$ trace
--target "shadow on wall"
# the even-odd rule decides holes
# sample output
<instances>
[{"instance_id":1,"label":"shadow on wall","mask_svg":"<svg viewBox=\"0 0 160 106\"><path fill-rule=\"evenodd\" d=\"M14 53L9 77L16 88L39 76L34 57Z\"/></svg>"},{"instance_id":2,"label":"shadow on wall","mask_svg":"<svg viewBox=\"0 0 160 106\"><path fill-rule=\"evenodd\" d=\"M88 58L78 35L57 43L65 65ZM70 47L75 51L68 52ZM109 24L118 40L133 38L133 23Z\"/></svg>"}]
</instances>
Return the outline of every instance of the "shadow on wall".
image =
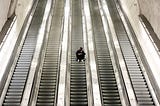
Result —
<instances>
[{"instance_id":1,"label":"shadow on wall","mask_svg":"<svg viewBox=\"0 0 160 106\"><path fill-rule=\"evenodd\" d=\"M160 40L160 29L159 31L160 24L160 20L159 22L160 16L159 12L160 10L160 0L138 0L140 7L140 9L141 15L142 13L151 25L154 30L154 31Z\"/></svg>"},{"instance_id":2,"label":"shadow on wall","mask_svg":"<svg viewBox=\"0 0 160 106\"><path fill-rule=\"evenodd\" d=\"M5 0L5 2L1 0L0 3L0 33L2 29L5 29L3 28L7 26L6 25L7 21L10 21L10 17L11 18L14 16L15 12L16 5L18 0Z\"/></svg>"},{"instance_id":3,"label":"shadow on wall","mask_svg":"<svg viewBox=\"0 0 160 106\"><path fill-rule=\"evenodd\" d=\"M11 0L11 1L8 13L7 18L9 18L13 16L15 12L15 10L17 3L18 0Z\"/></svg>"},{"instance_id":4,"label":"shadow on wall","mask_svg":"<svg viewBox=\"0 0 160 106\"><path fill-rule=\"evenodd\" d=\"M156 34L152 26L145 16L142 14L139 15L139 16L145 25L145 26L147 29L149 33L149 35L153 40L156 45L156 46L158 49L159 51L160 49L160 40Z\"/></svg>"}]
</instances>

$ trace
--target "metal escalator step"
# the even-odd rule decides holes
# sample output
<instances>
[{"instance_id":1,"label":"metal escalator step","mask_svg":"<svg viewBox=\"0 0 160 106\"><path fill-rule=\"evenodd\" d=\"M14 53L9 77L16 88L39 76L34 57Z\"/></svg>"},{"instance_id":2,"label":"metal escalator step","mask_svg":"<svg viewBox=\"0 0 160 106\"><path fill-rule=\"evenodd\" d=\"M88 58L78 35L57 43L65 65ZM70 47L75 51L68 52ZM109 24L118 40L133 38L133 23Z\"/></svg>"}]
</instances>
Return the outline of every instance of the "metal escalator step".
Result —
<instances>
[{"instance_id":1,"label":"metal escalator step","mask_svg":"<svg viewBox=\"0 0 160 106\"><path fill-rule=\"evenodd\" d=\"M146 80L139 75L136 76L138 77L131 77L133 79L130 81L137 82L146 82L144 81ZM139 78L138 76L140 76Z\"/></svg>"},{"instance_id":2,"label":"metal escalator step","mask_svg":"<svg viewBox=\"0 0 160 106\"><path fill-rule=\"evenodd\" d=\"M23 89L25 87L23 86L9 86L8 90L9 89Z\"/></svg>"},{"instance_id":3,"label":"metal escalator step","mask_svg":"<svg viewBox=\"0 0 160 106\"><path fill-rule=\"evenodd\" d=\"M80 102L82 101L78 102L79 101L73 102L71 101L70 105L73 106L88 106L88 102Z\"/></svg>"},{"instance_id":4,"label":"metal escalator step","mask_svg":"<svg viewBox=\"0 0 160 106\"><path fill-rule=\"evenodd\" d=\"M7 96L4 98L9 99L21 99L21 96Z\"/></svg>"},{"instance_id":5,"label":"metal escalator step","mask_svg":"<svg viewBox=\"0 0 160 106\"><path fill-rule=\"evenodd\" d=\"M135 88L137 87L133 88L137 91L135 92L148 92L149 91L148 88L144 87L146 88L142 87Z\"/></svg>"},{"instance_id":6,"label":"metal escalator step","mask_svg":"<svg viewBox=\"0 0 160 106\"><path fill-rule=\"evenodd\" d=\"M80 95L85 95L88 93L86 92L70 92L71 95L78 95L76 96L80 97ZM83 97L85 96L81 96Z\"/></svg>"},{"instance_id":7,"label":"metal escalator step","mask_svg":"<svg viewBox=\"0 0 160 106\"><path fill-rule=\"evenodd\" d=\"M55 86L57 84L55 83L42 83L41 81L40 86Z\"/></svg>"},{"instance_id":8,"label":"metal escalator step","mask_svg":"<svg viewBox=\"0 0 160 106\"><path fill-rule=\"evenodd\" d=\"M72 92L86 92L88 90L86 88L76 89L72 88L71 91Z\"/></svg>"},{"instance_id":9,"label":"metal escalator step","mask_svg":"<svg viewBox=\"0 0 160 106\"><path fill-rule=\"evenodd\" d=\"M142 98L147 99L148 98L152 98L151 95L136 95L137 98Z\"/></svg>"},{"instance_id":10,"label":"metal escalator step","mask_svg":"<svg viewBox=\"0 0 160 106\"><path fill-rule=\"evenodd\" d=\"M56 80L41 80L41 83L56 83Z\"/></svg>"},{"instance_id":11,"label":"metal escalator step","mask_svg":"<svg viewBox=\"0 0 160 106\"><path fill-rule=\"evenodd\" d=\"M17 89L8 89L8 92L23 92L23 89L19 89L21 88Z\"/></svg>"},{"instance_id":12,"label":"metal escalator step","mask_svg":"<svg viewBox=\"0 0 160 106\"><path fill-rule=\"evenodd\" d=\"M19 75L25 75L29 73L25 71L20 71L22 72L15 71L14 74Z\"/></svg>"},{"instance_id":13,"label":"metal escalator step","mask_svg":"<svg viewBox=\"0 0 160 106\"><path fill-rule=\"evenodd\" d=\"M139 79L144 79L143 73L139 71L130 71L130 76L132 76L134 78L133 76L139 76Z\"/></svg>"},{"instance_id":14,"label":"metal escalator step","mask_svg":"<svg viewBox=\"0 0 160 106\"><path fill-rule=\"evenodd\" d=\"M46 77L47 78L52 77L50 78L55 77L58 75L52 74L42 74L42 77L45 78Z\"/></svg>"},{"instance_id":15,"label":"metal escalator step","mask_svg":"<svg viewBox=\"0 0 160 106\"><path fill-rule=\"evenodd\" d=\"M40 86L40 89L52 89L54 87L52 86Z\"/></svg>"},{"instance_id":16,"label":"metal escalator step","mask_svg":"<svg viewBox=\"0 0 160 106\"><path fill-rule=\"evenodd\" d=\"M12 80L26 80L26 77L22 77L16 76L18 77L12 77Z\"/></svg>"},{"instance_id":17,"label":"metal escalator step","mask_svg":"<svg viewBox=\"0 0 160 106\"><path fill-rule=\"evenodd\" d=\"M86 85L82 85L78 84L80 85L75 84L77 85L72 85L69 87L73 88L70 90L72 91L72 89L77 89L77 90L80 89L86 89Z\"/></svg>"},{"instance_id":18,"label":"metal escalator step","mask_svg":"<svg viewBox=\"0 0 160 106\"><path fill-rule=\"evenodd\" d=\"M15 83L11 82L10 85L11 86L23 86L26 85L22 82L23 83Z\"/></svg>"},{"instance_id":19,"label":"metal escalator step","mask_svg":"<svg viewBox=\"0 0 160 106\"><path fill-rule=\"evenodd\" d=\"M38 95L37 99L54 99L55 96L51 95L47 96L49 95L45 95L41 96L43 95Z\"/></svg>"},{"instance_id":20,"label":"metal escalator step","mask_svg":"<svg viewBox=\"0 0 160 106\"><path fill-rule=\"evenodd\" d=\"M85 69L74 68L74 70L72 67L71 72L71 73L80 72L85 72Z\"/></svg>"},{"instance_id":21,"label":"metal escalator step","mask_svg":"<svg viewBox=\"0 0 160 106\"><path fill-rule=\"evenodd\" d=\"M102 70L113 70L113 67L109 66L111 67L100 67L97 69Z\"/></svg>"},{"instance_id":22,"label":"metal escalator step","mask_svg":"<svg viewBox=\"0 0 160 106\"><path fill-rule=\"evenodd\" d=\"M21 100L21 98L9 98L11 99L6 98L5 101L5 103L19 103Z\"/></svg>"},{"instance_id":23,"label":"metal escalator step","mask_svg":"<svg viewBox=\"0 0 160 106\"><path fill-rule=\"evenodd\" d=\"M3 103L3 106L20 106L20 103Z\"/></svg>"},{"instance_id":24,"label":"metal escalator step","mask_svg":"<svg viewBox=\"0 0 160 106\"><path fill-rule=\"evenodd\" d=\"M116 100L112 99L114 100L104 100L105 105L106 104L110 104L112 106L112 104L121 104L121 101L120 100Z\"/></svg>"},{"instance_id":25,"label":"metal escalator step","mask_svg":"<svg viewBox=\"0 0 160 106\"><path fill-rule=\"evenodd\" d=\"M71 66L72 69L82 70L81 69L83 70L84 68L84 66Z\"/></svg>"},{"instance_id":26,"label":"metal escalator step","mask_svg":"<svg viewBox=\"0 0 160 106\"><path fill-rule=\"evenodd\" d=\"M85 81L86 76L80 77L73 76L71 79L73 81Z\"/></svg>"},{"instance_id":27,"label":"metal escalator step","mask_svg":"<svg viewBox=\"0 0 160 106\"><path fill-rule=\"evenodd\" d=\"M109 104L104 104L104 106L123 106L120 104L111 104L113 105Z\"/></svg>"},{"instance_id":28,"label":"metal escalator step","mask_svg":"<svg viewBox=\"0 0 160 106\"><path fill-rule=\"evenodd\" d=\"M50 99L46 98L47 99L38 99L37 101L41 103L54 103L54 99Z\"/></svg>"},{"instance_id":29,"label":"metal escalator step","mask_svg":"<svg viewBox=\"0 0 160 106\"><path fill-rule=\"evenodd\" d=\"M86 96L88 95L77 95L79 96L75 95L70 95L70 97L74 99L75 97L76 99L83 98L83 99L88 97Z\"/></svg>"},{"instance_id":30,"label":"metal escalator step","mask_svg":"<svg viewBox=\"0 0 160 106\"><path fill-rule=\"evenodd\" d=\"M16 66L19 67L29 67L30 65L31 64L19 62Z\"/></svg>"},{"instance_id":31,"label":"metal escalator step","mask_svg":"<svg viewBox=\"0 0 160 106\"><path fill-rule=\"evenodd\" d=\"M140 103L141 102L153 101L153 99L151 98L139 98L137 99Z\"/></svg>"},{"instance_id":32,"label":"metal escalator step","mask_svg":"<svg viewBox=\"0 0 160 106\"><path fill-rule=\"evenodd\" d=\"M116 92L117 93L103 93L103 96L106 97L115 97L120 95Z\"/></svg>"},{"instance_id":33,"label":"metal escalator step","mask_svg":"<svg viewBox=\"0 0 160 106\"><path fill-rule=\"evenodd\" d=\"M89 100L85 99L82 98L83 99L79 98L78 98L71 99L71 102L87 102Z\"/></svg>"},{"instance_id":34,"label":"metal escalator step","mask_svg":"<svg viewBox=\"0 0 160 106\"><path fill-rule=\"evenodd\" d=\"M118 92L117 88L115 91L115 88L110 89L106 88L108 89L102 90L103 93L108 93L109 94L114 93L112 94L117 93L118 93Z\"/></svg>"},{"instance_id":35,"label":"metal escalator step","mask_svg":"<svg viewBox=\"0 0 160 106\"><path fill-rule=\"evenodd\" d=\"M55 94L54 93L46 92L39 92L38 95L41 96L54 96Z\"/></svg>"},{"instance_id":36,"label":"metal escalator step","mask_svg":"<svg viewBox=\"0 0 160 106\"><path fill-rule=\"evenodd\" d=\"M13 74L13 78L18 78L16 77L21 78L26 78L27 77L27 73L26 76L24 73L23 75Z\"/></svg>"},{"instance_id":37,"label":"metal escalator step","mask_svg":"<svg viewBox=\"0 0 160 106\"><path fill-rule=\"evenodd\" d=\"M56 78L54 77L46 77L42 76L41 79L44 80L56 80Z\"/></svg>"},{"instance_id":38,"label":"metal escalator step","mask_svg":"<svg viewBox=\"0 0 160 106\"><path fill-rule=\"evenodd\" d=\"M149 95L151 94L147 91L142 91L144 92L140 91L136 91L134 92L138 95Z\"/></svg>"},{"instance_id":39,"label":"metal escalator step","mask_svg":"<svg viewBox=\"0 0 160 106\"><path fill-rule=\"evenodd\" d=\"M23 68L25 69L17 68L16 68L14 72L24 72L28 73L29 68Z\"/></svg>"},{"instance_id":40,"label":"metal escalator step","mask_svg":"<svg viewBox=\"0 0 160 106\"><path fill-rule=\"evenodd\" d=\"M71 74L79 74L77 75L85 74L87 72L83 71L71 71Z\"/></svg>"},{"instance_id":41,"label":"metal escalator step","mask_svg":"<svg viewBox=\"0 0 160 106\"><path fill-rule=\"evenodd\" d=\"M42 102L38 103L37 102L36 106L53 106L55 104L53 103L40 103Z\"/></svg>"},{"instance_id":42,"label":"metal escalator step","mask_svg":"<svg viewBox=\"0 0 160 106\"><path fill-rule=\"evenodd\" d=\"M115 77L114 72L113 74L113 69L111 72L109 69L109 72L106 68L106 70L102 70L98 71L101 73L99 73L99 77L103 79L105 78L109 78L114 79Z\"/></svg>"},{"instance_id":43,"label":"metal escalator step","mask_svg":"<svg viewBox=\"0 0 160 106\"><path fill-rule=\"evenodd\" d=\"M100 79L102 82L107 81L108 81L108 79L110 84L111 83L116 83L116 81L115 80L111 80L112 79L114 79L114 76L112 76L108 75L107 78L103 77L105 78L100 78ZM110 78L112 78L110 80L109 79Z\"/></svg>"},{"instance_id":44,"label":"metal escalator step","mask_svg":"<svg viewBox=\"0 0 160 106\"><path fill-rule=\"evenodd\" d=\"M87 76L81 75L73 75L72 73L72 79L79 80L87 78L85 77Z\"/></svg>"},{"instance_id":45,"label":"metal escalator step","mask_svg":"<svg viewBox=\"0 0 160 106\"><path fill-rule=\"evenodd\" d=\"M100 88L104 89L108 91L111 90L118 90L118 89L117 85L116 87L110 86L105 86L107 87L104 86ZM104 91L103 90L103 92L104 92Z\"/></svg>"},{"instance_id":46,"label":"metal escalator step","mask_svg":"<svg viewBox=\"0 0 160 106\"><path fill-rule=\"evenodd\" d=\"M147 101L149 102L145 101L144 102L138 101L139 105L142 106L154 105L154 102L153 102Z\"/></svg>"},{"instance_id":47,"label":"metal escalator step","mask_svg":"<svg viewBox=\"0 0 160 106\"><path fill-rule=\"evenodd\" d=\"M9 91L5 94L8 96L10 95L11 96L17 96L22 94L24 92L15 92Z\"/></svg>"},{"instance_id":48,"label":"metal escalator step","mask_svg":"<svg viewBox=\"0 0 160 106\"><path fill-rule=\"evenodd\" d=\"M143 82L132 82L134 86L135 85L146 85L148 83L141 81Z\"/></svg>"},{"instance_id":49,"label":"metal escalator step","mask_svg":"<svg viewBox=\"0 0 160 106\"><path fill-rule=\"evenodd\" d=\"M108 84L116 84L116 81L110 81L108 82L107 83ZM106 81L107 80L101 80L101 84L106 84Z\"/></svg>"},{"instance_id":50,"label":"metal escalator step","mask_svg":"<svg viewBox=\"0 0 160 106\"><path fill-rule=\"evenodd\" d=\"M71 76L77 76L75 77L80 76L85 76L85 73L83 72L79 72L75 73L77 72L73 72L72 71Z\"/></svg>"},{"instance_id":51,"label":"metal escalator step","mask_svg":"<svg viewBox=\"0 0 160 106\"><path fill-rule=\"evenodd\" d=\"M112 87L117 87L117 84L115 83L101 83L102 88L103 87L107 86Z\"/></svg>"},{"instance_id":52,"label":"metal escalator step","mask_svg":"<svg viewBox=\"0 0 160 106\"><path fill-rule=\"evenodd\" d=\"M120 97L118 96L113 97L105 96L104 99L107 100L112 100L112 101L116 100L120 100Z\"/></svg>"},{"instance_id":53,"label":"metal escalator step","mask_svg":"<svg viewBox=\"0 0 160 106\"><path fill-rule=\"evenodd\" d=\"M71 88L72 86L76 86L80 85L81 87L86 86L86 81L84 80L79 80L81 81L77 80L73 80L69 81L73 84L71 84Z\"/></svg>"},{"instance_id":54,"label":"metal escalator step","mask_svg":"<svg viewBox=\"0 0 160 106\"><path fill-rule=\"evenodd\" d=\"M50 92L54 92L55 90L55 88L51 89L40 89L39 92L50 93Z\"/></svg>"}]
</instances>

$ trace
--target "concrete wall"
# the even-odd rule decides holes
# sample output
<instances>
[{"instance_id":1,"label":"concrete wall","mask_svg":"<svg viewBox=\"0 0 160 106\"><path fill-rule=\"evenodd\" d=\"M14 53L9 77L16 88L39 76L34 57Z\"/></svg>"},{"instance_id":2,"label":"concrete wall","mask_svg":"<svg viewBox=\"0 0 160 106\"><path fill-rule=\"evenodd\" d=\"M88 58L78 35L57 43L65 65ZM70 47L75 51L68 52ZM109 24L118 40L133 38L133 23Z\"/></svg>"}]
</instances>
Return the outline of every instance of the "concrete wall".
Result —
<instances>
[{"instance_id":1,"label":"concrete wall","mask_svg":"<svg viewBox=\"0 0 160 106\"><path fill-rule=\"evenodd\" d=\"M15 11L15 10L17 3L18 0L11 0L10 7L8 13L8 17L11 17Z\"/></svg>"},{"instance_id":2,"label":"concrete wall","mask_svg":"<svg viewBox=\"0 0 160 106\"><path fill-rule=\"evenodd\" d=\"M17 24L18 22L17 26L17 28L18 30L16 31L20 31L21 28L25 19L25 18L27 15L29 11L32 6L34 0L0 0L0 32L3 26L7 20L7 18L9 18L15 11L15 13L17 17Z\"/></svg>"},{"instance_id":3,"label":"concrete wall","mask_svg":"<svg viewBox=\"0 0 160 106\"><path fill-rule=\"evenodd\" d=\"M8 13L11 0L0 0L0 32L7 19L7 17Z\"/></svg>"},{"instance_id":4,"label":"concrete wall","mask_svg":"<svg viewBox=\"0 0 160 106\"><path fill-rule=\"evenodd\" d=\"M15 11L15 13L17 17L17 34L19 34L24 22L27 15L33 4L34 0L18 0Z\"/></svg>"},{"instance_id":5,"label":"concrete wall","mask_svg":"<svg viewBox=\"0 0 160 106\"><path fill-rule=\"evenodd\" d=\"M160 39L160 0L139 0L140 10L140 11L148 20L152 26L155 32L158 36Z\"/></svg>"},{"instance_id":6,"label":"concrete wall","mask_svg":"<svg viewBox=\"0 0 160 106\"><path fill-rule=\"evenodd\" d=\"M121 3L126 13L129 18L129 19L134 27L137 27L138 30L138 26L136 25L138 22L139 14L143 14L148 20L152 26L155 32L160 39L160 13L159 14L160 10L160 0L119 0Z\"/></svg>"}]
</instances>

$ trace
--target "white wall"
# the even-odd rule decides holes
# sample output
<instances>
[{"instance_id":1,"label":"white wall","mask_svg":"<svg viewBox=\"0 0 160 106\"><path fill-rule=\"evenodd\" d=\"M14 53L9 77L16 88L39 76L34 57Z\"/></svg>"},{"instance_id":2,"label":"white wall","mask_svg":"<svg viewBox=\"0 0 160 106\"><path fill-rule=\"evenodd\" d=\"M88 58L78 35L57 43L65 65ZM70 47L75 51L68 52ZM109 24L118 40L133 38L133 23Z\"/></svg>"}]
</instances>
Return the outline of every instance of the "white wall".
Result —
<instances>
[{"instance_id":1,"label":"white wall","mask_svg":"<svg viewBox=\"0 0 160 106\"><path fill-rule=\"evenodd\" d=\"M21 28L22 28L23 23L25 19L25 18L27 15L32 5L34 0L0 0L0 32L3 26L7 20L7 18L11 16L14 12L14 10L17 17L17 30L18 32L16 33L19 33Z\"/></svg>"},{"instance_id":2,"label":"white wall","mask_svg":"<svg viewBox=\"0 0 160 106\"><path fill-rule=\"evenodd\" d=\"M142 14L146 17L152 26L156 34L157 34L160 40L160 0L139 0L140 10Z\"/></svg>"},{"instance_id":3,"label":"white wall","mask_svg":"<svg viewBox=\"0 0 160 106\"><path fill-rule=\"evenodd\" d=\"M15 13L17 17L17 34L19 34L24 22L27 15L33 4L33 1L35 0L18 0L16 7Z\"/></svg>"},{"instance_id":4,"label":"white wall","mask_svg":"<svg viewBox=\"0 0 160 106\"><path fill-rule=\"evenodd\" d=\"M7 19L7 16L10 4L10 0L0 0L0 32Z\"/></svg>"},{"instance_id":5,"label":"white wall","mask_svg":"<svg viewBox=\"0 0 160 106\"><path fill-rule=\"evenodd\" d=\"M127 15L129 18L129 19L134 27L136 27L138 28L138 26L134 24L138 23L137 22L139 17L138 16L139 14L143 14L148 20L152 26L155 32L159 38L160 40L160 0L119 0L122 4L124 9L127 14Z\"/></svg>"},{"instance_id":6,"label":"white wall","mask_svg":"<svg viewBox=\"0 0 160 106\"><path fill-rule=\"evenodd\" d=\"M8 14L8 17L11 17L15 11L15 10L17 3L18 0L11 0L10 6Z\"/></svg>"}]
</instances>

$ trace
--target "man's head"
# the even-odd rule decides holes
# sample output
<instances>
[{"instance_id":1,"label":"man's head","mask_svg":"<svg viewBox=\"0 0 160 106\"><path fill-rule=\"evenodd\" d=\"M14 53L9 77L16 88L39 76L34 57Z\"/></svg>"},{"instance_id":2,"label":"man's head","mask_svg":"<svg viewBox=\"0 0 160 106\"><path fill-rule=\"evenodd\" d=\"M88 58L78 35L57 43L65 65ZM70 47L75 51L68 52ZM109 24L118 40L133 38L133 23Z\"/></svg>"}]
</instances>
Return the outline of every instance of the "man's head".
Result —
<instances>
[{"instance_id":1,"label":"man's head","mask_svg":"<svg viewBox=\"0 0 160 106\"><path fill-rule=\"evenodd\" d=\"M80 51L81 50L84 48L80 47Z\"/></svg>"}]
</instances>

